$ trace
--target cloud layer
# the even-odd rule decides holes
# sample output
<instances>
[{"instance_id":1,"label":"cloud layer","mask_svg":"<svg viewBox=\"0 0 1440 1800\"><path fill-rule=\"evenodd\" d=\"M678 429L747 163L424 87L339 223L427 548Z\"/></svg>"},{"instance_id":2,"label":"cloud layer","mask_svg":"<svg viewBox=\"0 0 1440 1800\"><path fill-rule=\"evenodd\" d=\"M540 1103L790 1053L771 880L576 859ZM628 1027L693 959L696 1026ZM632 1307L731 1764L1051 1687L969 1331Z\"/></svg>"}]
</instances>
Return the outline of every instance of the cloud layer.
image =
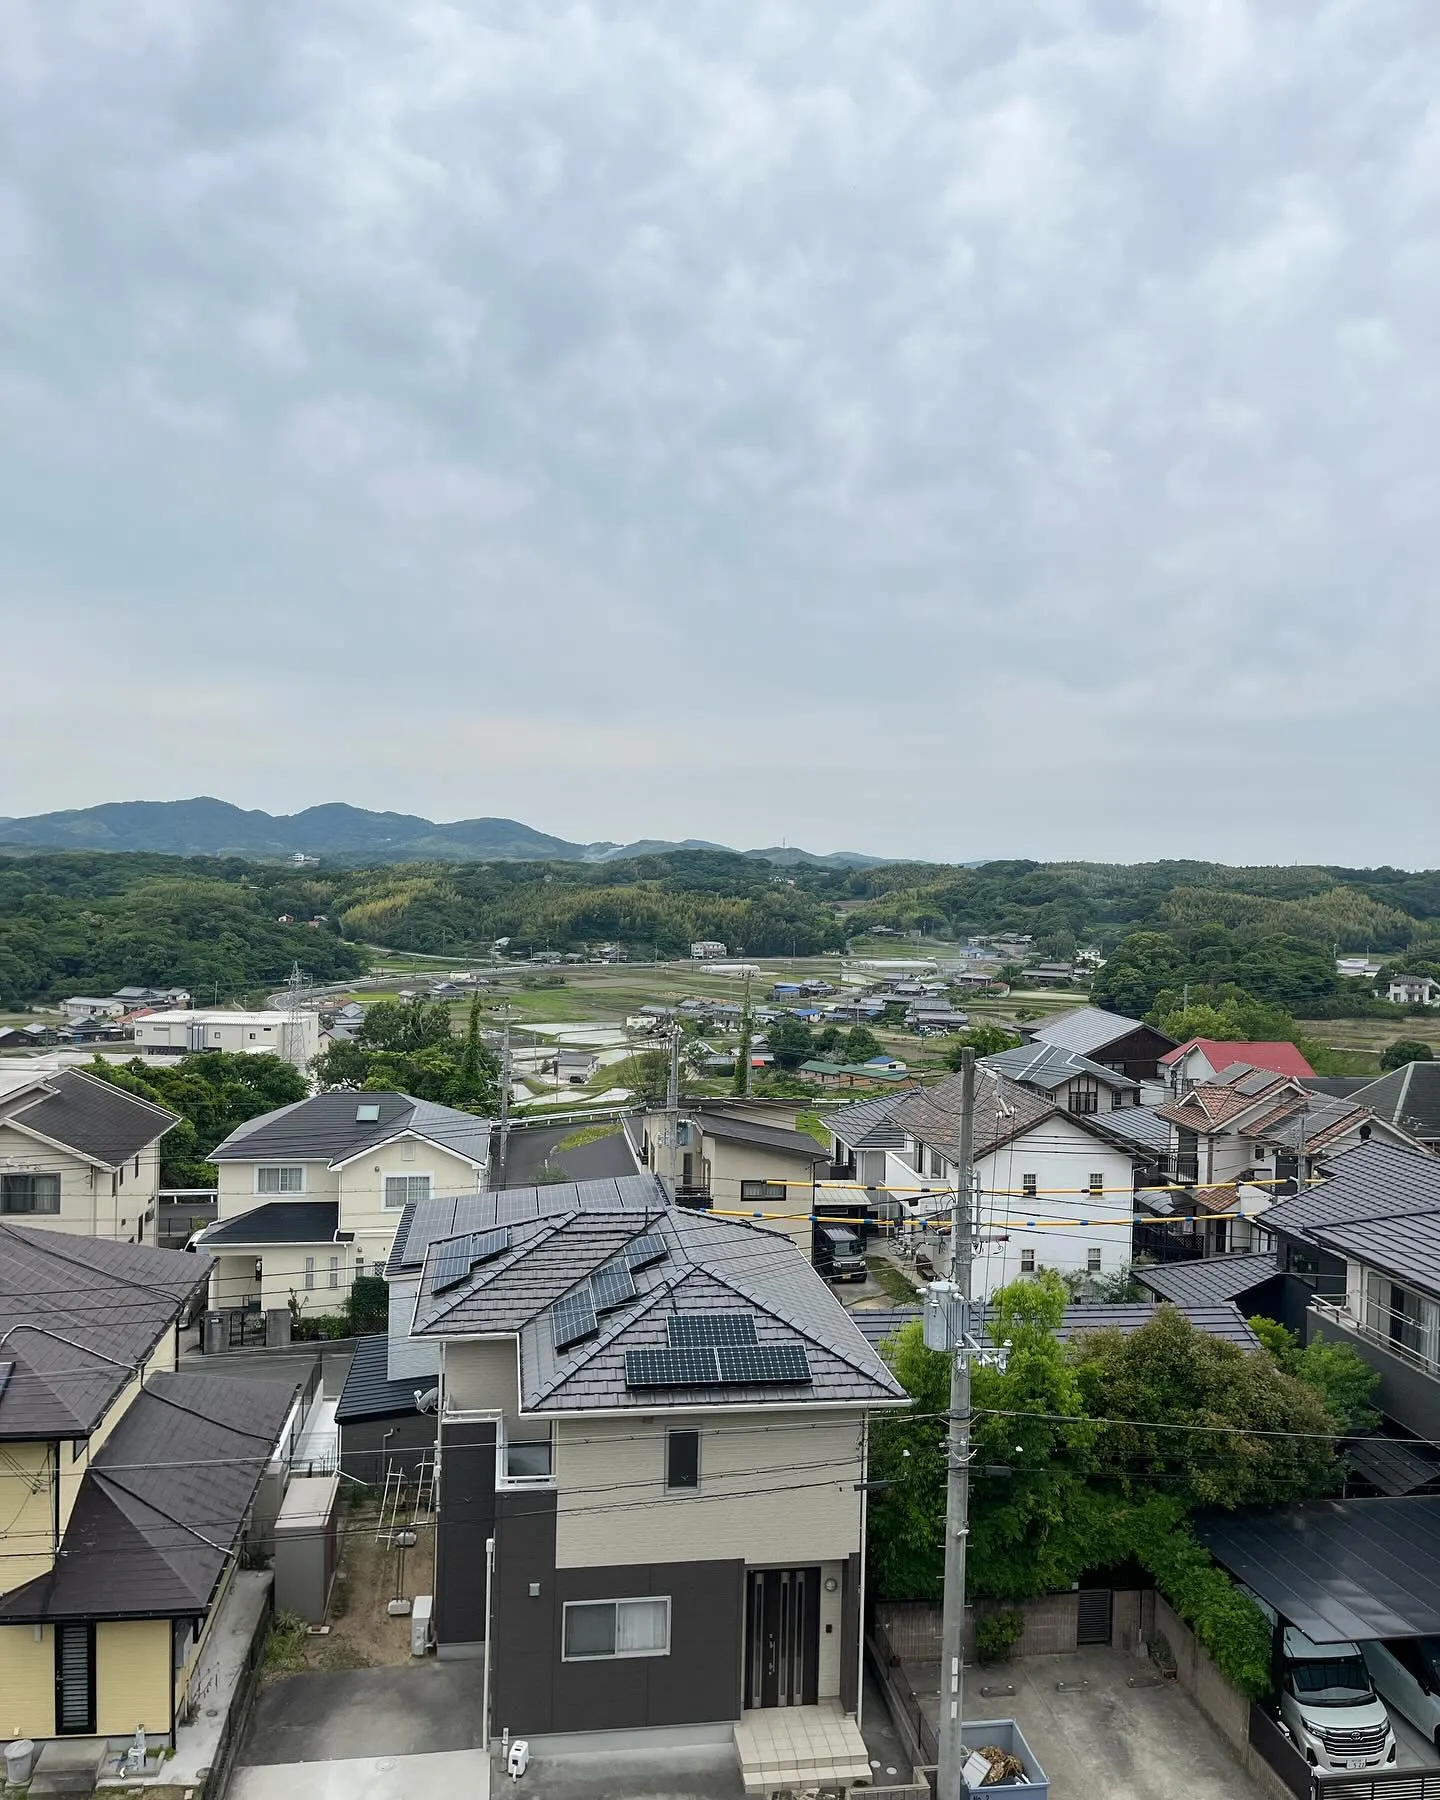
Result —
<instances>
[{"instance_id":1,"label":"cloud layer","mask_svg":"<svg viewBox=\"0 0 1440 1800\"><path fill-rule=\"evenodd\" d=\"M932 0L445 4L437 0L141 0L127 8L19 0L0 67L0 586L10 700L44 735L6 734L0 813L202 791L282 811L331 797L445 817L504 812L573 838L683 835L955 857L1000 853L1436 862L1437 472L1440 287L1440 14L1423 0L1037 0L1023 8Z\"/></svg>"}]
</instances>

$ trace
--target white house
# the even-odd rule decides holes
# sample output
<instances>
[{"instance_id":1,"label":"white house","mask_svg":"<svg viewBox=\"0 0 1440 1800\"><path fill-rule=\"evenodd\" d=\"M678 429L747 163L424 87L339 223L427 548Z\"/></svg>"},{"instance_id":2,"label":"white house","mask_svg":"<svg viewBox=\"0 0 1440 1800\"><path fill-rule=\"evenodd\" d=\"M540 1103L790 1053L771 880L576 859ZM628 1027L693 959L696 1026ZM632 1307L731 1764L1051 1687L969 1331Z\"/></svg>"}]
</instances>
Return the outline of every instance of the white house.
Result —
<instances>
[{"instance_id":1,"label":"white house","mask_svg":"<svg viewBox=\"0 0 1440 1800\"><path fill-rule=\"evenodd\" d=\"M183 1009L148 1015L134 1020L133 1030L137 1054L148 1057L177 1057L208 1051L239 1053L272 1053L304 1070L320 1050L320 1023L318 1013L304 1010L293 1014L276 1011L191 1010Z\"/></svg>"},{"instance_id":2,"label":"white house","mask_svg":"<svg viewBox=\"0 0 1440 1800\"><path fill-rule=\"evenodd\" d=\"M218 1169L217 1218L195 1242L219 1258L212 1282L212 1305L284 1307L293 1291L300 1305L313 1312L332 1312L342 1305L355 1276L383 1268L406 1204L431 1197L473 1192L485 1186L492 1123L475 1115L394 1092L334 1090L260 1116L241 1126L210 1154Z\"/></svg>"},{"instance_id":3,"label":"white house","mask_svg":"<svg viewBox=\"0 0 1440 1800\"><path fill-rule=\"evenodd\" d=\"M105 997L74 996L61 1000L61 1008L68 1024L83 1024L92 1019L119 1019L127 1009L127 1002L114 997Z\"/></svg>"},{"instance_id":4,"label":"white house","mask_svg":"<svg viewBox=\"0 0 1440 1800\"><path fill-rule=\"evenodd\" d=\"M700 960L724 957L727 953L727 944L714 940L698 940L690 944L690 955L692 959Z\"/></svg>"},{"instance_id":5,"label":"white house","mask_svg":"<svg viewBox=\"0 0 1440 1800\"><path fill-rule=\"evenodd\" d=\"M1140 1157L1131 1142L1106 1130L1105 1115L1073 1114L991 1069L978 1068L973 1150L977 1190L977 1241L972 1290L981 1299L1021 1275L1042 1267L1112 1276L1129 1266L1132 1254L1135 1172ZM850 1181L877 1191L874 1197L899 1204L905 1224L928 1226L948 1221L954 1188L961 1080L958 1075L929 1088L865 1101L823 1119L834 1140L834 1163L855 1169ZM818 1190L842 1197L844 1182Z\"/></svg>"},{"instance_id":6,"label":"white house","mask_svg":"<svg viewBox=\"0 0 1440 1800\"><path fill-rule=\"evenodd\" d=\"M1394 1004L1432 1006L1440 1004L1440 984L1425 975L1399 975L1390 981L1386 997Z\"/></svg>"}]
</instances>

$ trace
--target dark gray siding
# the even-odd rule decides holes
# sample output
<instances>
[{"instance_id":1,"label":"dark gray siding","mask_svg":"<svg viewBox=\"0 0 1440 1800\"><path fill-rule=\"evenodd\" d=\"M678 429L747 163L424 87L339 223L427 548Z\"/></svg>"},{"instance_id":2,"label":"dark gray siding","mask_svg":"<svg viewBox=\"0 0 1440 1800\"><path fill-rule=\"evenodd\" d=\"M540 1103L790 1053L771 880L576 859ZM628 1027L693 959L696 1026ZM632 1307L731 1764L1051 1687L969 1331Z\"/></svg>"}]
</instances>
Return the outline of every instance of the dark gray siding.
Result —
<instances>
[{"instance_id":1,"label":"dark gray siding","mask_svg":"<svg viewBox=\"0 0 1440 1800\"><path fill-rule=\"evenodd\" d=\"M438 1646L482 1643L485 1637L486 1541L495 1531L495 1424L445 1424L440 1437L441 1461L436 1541L435 1631Z\"/></svg>"},{"instance_id":2,"label":"dark gray siding","mask_svg":"<svg viewBox=\"0 0 1440 1800\"><path fill-rule=\"evenodd\" d=\"M843 1575L842 1590L840 1697L842 1708L848 1712L854 1712L858 1709L859 1653L862 1595L861 1588L861 1557L858 1551L849 1556Z\"/></svg>"},{"instance_id":3,"label":"dark gray siding","mask_svg":"<svg viewBox=\"0 0 1440 1800\"><path fill-rule=\"evenodd\" d=\"M436 1448L436 1413L418 1414L413 1408L406 1416L352 1421L339 1426L340 1466L345 1475L377 1487L383 1486L387 1469L392 1464L399 1466L407 1480L413 1480L419 1464L424 1458L434 1456Z\"/></svg>"},{"instance_id":4,"label":"dark gray siding","mask_svg":"<svg viewBox=\"0 0 1440 1800\"><path fill-rule=\"evenodd\" d=\"M1333 1318L1313 1312L1308 1315L1308 1336L1312 1341L1318 1336L1334 1342L1349 1343L1369 1366L1380 1373L1381 1379L1372 1401L1383 1413L1422 1439L1440 1441L1440 1381L1367 1336L1347 1330Z\"/></svg>"}]
</instances>

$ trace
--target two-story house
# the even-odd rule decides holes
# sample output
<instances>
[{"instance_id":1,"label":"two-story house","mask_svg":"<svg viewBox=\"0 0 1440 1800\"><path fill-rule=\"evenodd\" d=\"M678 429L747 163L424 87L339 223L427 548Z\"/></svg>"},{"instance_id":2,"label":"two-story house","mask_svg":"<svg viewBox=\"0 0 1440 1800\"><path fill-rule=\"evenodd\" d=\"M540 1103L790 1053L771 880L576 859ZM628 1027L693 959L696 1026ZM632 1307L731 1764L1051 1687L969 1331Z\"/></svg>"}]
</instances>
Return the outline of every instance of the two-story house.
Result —
<instances>
[{"instance_id":1,"label":"two-story house","mask_svg":"<svg viewBox=\"0 0 1440 1800\"><path fill-rule=\"evenodd\" d=\"M1141 1081L1160 1079L1160 1058L1175 1047L1173 1040L1144 1022L1091 1006L1085 1006L1021 1024L1020 1031L1027 1042L1040 1042L1071 1050Z\"/></svg>"},{"instance_id":2,"label":"two-story house","mask_svg":"<svg viewBox=\"0 0 1440 1800\"><path fill-rule=\"evenodd\" d=\"M1200 1083L1213 1081L1237 1064L1299 1079L1313 1078L1314 1072L1308 1061L1294 1044L1281 1041L1239 1041L1215 1040L1195 1037L1160 1058L1161 1068L1173 1092L1179 1096Z\"/></svg>"},{"instance_id":3,"label":"two-story house","mask_svg":"<svg viewBox=\"0 0 1440 1800\"><path fill-rule=\"evenodd\" d=\"M178 1319L208 1277L207 1258L0 1223L0 1730L6 1738L89 1738L98 1770L104 1738L130 1738L142 1727L150 1744L172 1742L175 1725L197 1702L196 1671L234 1571L257 1490L296 1407L294 1385L177 1374Z\"/></svg>"},{"instance_id":4,"label":"two-story house","mask_svg":"<svg viewBox=\"0 0 1440 1800\"><path fill-rule=\"evenodd\" d=\"M974 1293L982 1299L1018 1276L1046 1266L1091 1275L1115 1274L1129 1266L1132 1257L1135 1175L1147 1158L1130 1139L1109 1132L1109 1113L1072 1112L989 1067L977 1067L973 1152L978 1206ZM841 1199L847 1178L886 1197L905 1223L944 1227L951 1209L960 1126L961 1077L957 1075L926 1089L858 1104L826 1116L821 1123L832 1133L834 1165L856 1169L823 1190L830 1198Z\"/></svg>"},{"instance_id":5,"label":"two-story house","mask_svg":"<svg viewBox=\"0 0 1440 1800\"><path fill-rule=\"evenodd\" d=\"M34 1071L21 1068L0 1072L0 1215L64 1232L131 1243L155 1243L160 1141L177 1122L176 1114L76 1069Z\"/></svg>"},{"instance_id":6,"label":"two-story house","mask_svg":"<svg viewBox=\"0 0 1440 1800\"><path fill-rule=\"evenodd\" d=\"M383 1270L405 1205L430 1196L474 1191L486 1184L492 1123L472 1114L394 1092L334 1090L259 1116L243 1124L209 1155L219 1170L216 1221L197 1236L196 1245L217 1257L210 1302L214 1308L285 1308L291 1301L314 1314L342 1307L355 1276Z\"/></svg>"},{"instance_id":7,"label":"two-story house","mask_svg":"<svg viewBox=\"0 0 1440 1800\"><path fill-rule=\"evenodd\" d=\"M412 1336L439 1346L440 1427L435 1624L442 1656L492 1645L492 1726L537 1741L553 1734L685 1728L694 1740L736 1741L748 1788L784 1786L775 1764L807 1756L806 1785L826 1786L870 1777L856 1722L860 1691L867 1413L906 1403L902 1388L822 1280L783 1238L745 1222L673 1206L655 1178L619 1182L603 1204L581 1184L416 1207L401 1260L416 1284Z\"/></svg>"},{"instance_id":8,"label":"two-story house","mask_svg":"<svg viewBox=\"0 0 1440 1800\"><path fill-rule=\"evenodd\" d=\"M638 1165L661 1176L684 1203L736 1214L747 1213L786 1233L808 1250L816 1175L824 1175L830 1159L829 1147L793 1127L795 1108L774 1102L684 1102L675 1121L675 1141L672 1154L670 1116L662 1109L647 1110L639 1123Z\"/></svg>"},{"instance_id":9,"label":"two-story house","mask_svg":"<svg viewBox=\"0 0 1440 1800\"><path fill-rule=\"evenodd\" d=\"M1118 1070L1067 1048L1038 1041L980 1059L980 1066L991 1069L1038 1094L1070 1113L1088 1115L1140 1105L1142 1097L1142 1083Z\"/></svg>"}]
</instances>

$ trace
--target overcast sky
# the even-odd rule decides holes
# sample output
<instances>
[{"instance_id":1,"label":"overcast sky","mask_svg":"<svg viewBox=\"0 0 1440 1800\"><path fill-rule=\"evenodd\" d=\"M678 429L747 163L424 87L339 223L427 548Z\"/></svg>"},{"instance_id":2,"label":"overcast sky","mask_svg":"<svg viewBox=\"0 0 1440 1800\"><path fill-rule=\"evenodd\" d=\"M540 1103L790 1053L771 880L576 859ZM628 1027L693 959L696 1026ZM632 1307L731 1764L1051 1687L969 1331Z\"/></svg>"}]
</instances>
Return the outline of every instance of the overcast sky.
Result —
<instances>
[{"instance_id":1,"label":"overcast sky","mask_svg":"<svg viewBox=\"0 0 1440 1800\"><path fill-rule=\"evenodd\" d=\"M574 839L684 836L961 859L992 854L1440 863L1440 607L1436 607L1440 500L1440 9L1433 0L638 0L626 5L570 0L12 0L0 64L0 695L0 814L204 792L278 812L335 799L444 819L502 813Z\"/></svg>"}]
</instances>

